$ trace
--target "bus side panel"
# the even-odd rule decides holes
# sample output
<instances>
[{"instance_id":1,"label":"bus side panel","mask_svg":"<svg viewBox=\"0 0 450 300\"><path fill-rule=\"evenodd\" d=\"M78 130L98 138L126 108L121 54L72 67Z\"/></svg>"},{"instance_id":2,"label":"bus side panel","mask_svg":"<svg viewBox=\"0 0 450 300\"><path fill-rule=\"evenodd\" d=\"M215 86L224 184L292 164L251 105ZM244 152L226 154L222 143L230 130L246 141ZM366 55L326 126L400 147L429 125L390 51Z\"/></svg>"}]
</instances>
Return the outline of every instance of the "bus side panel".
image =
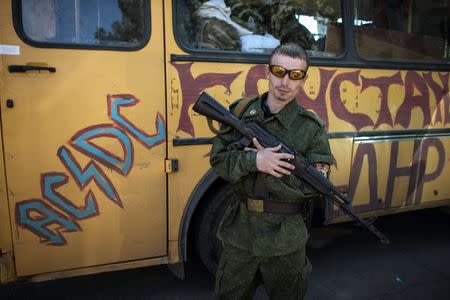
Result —
<instances>
[{"instance_id":1,"label":"bus side panel","mask_svg":"<svg viewBox=\"0 0 450 300\"><path fill-rule=\"evenodd\" d=\"M439 139L426 139L422 141L418 172L418 185L414 199L415 204L427 203L443 199L447 200L450 206L450 188L448 174L450 174L450 137Z\"/></svg>"},{"instance_id":2,"label":"bus side panel","mask_svg":"<svg viewBox=\"0 0 450 300\"><path fill-rule=\"evenodd\" d=\"M450 103L448 95L448 73L436 72L381 70L363 70L354 72L350 70L344 73L346 77L339 79L340 89L336 89L331 108L334 115L341 119L330 120L330 128L334 128L346 121L345 126L351 125L359 131L353 142L351 173L348 178L349 196L354 199L353 206L357 212L368 215L392 213L428 207L447 205L450 203L450 188L446 174L449 174L450 166L448 157L450 152L448 129L450 118L448 110ZM335 209L334 218L338 221L342 219L342 213ZM336 104L342 105L338 111ZM341 113L343 109L347 110L346 114ZM372 131L366 135L364 131ZM375 135L374 131L381 131Z\"/></svg>"},{"instance_id":3,"label":"bus side panel","mask_svg":"<svg viewBox=\"0 0 450 300\"><path fill-rule=\"evenodd\" d=\"M15 278L15 273L13 259L13 250L9 209L5 172L3 138L0 141L0 222L0 283L9 281ZM3 49L0 53L0 92L1 106L5 106L6 104L4 89L5 89L3 72L5 72L4 63L4 55L11 55L11 51ZM3 38L5 34L4 30L8 22L10 22L10 17L4 9L0 9L0 46L12 46L10 45L5 45L5 42ZM2 136L3 132L0 124L0 133ZM0 8L2 8L3 4L0 4Z\"/></svg>"},{"instance_id":4,"label":"bus side panel","mask_svg":"<svg viewBox=\"0 0 450 300\"><path fill-rule=\"evenodd\" d=\"M334 162L335 163L331 166L330 179L337 188L342 192L347 192L348 188L348 181L349 175L351 171L351 158L348 154L352 152L353 142L353 138L337 138L329 140ZM334 150L339 148L339 151Z\"/></svg>"},{"instance_id":5,"label":"bus side panel","mask_svg":"<svg viewBox=\"0 0 450 300\"><path fill-rule=\"evenodd\" d=\"M348 194L353 200L352 204L356 212L362 213L366 216L399 212L422 208L447 205L450 203L450 188L446 174L449 174L448 154L450 150L450 138L429 138L404 139L394 138L385 140L369 141L356 141L353 148L352 167L348 180ZM335 209L333 217L335 223L346 218L341 212Z\"/></svg>"},{"instance_id":6,"label":"bus side panel","mask_svg":"<svg viewBox=\"0 0 450 300\"><path fill-rule=\"evenodd\" d=\"M13 248L11 232L11 226L10 221L8 200L6 190L6 182L4 170L4 162L3 155L1 155L0 162L0 283L9 282L15 278L15 271L13 257ZM1 138L0 141L0 153L3 154L3 143ZM2 89L0 86L0 96ZM0 65L1 68L1 62ZM1 127L0 130L1 133Z\"/></svg>"},{"instance_id":7,"label":"bus side panel","mask_svg":"<svg viewBox=\"0 0 450 300\"><path fill-rule=\"evenodd\" d=\"M425 89L435 87L433 83L417 88L415 78L422 76L422 72L409 71L323 68L311 67L305 86L305 92L298 95L299 103L317 113L326 124L331 135L331 147L336 160L331 179L338 186L344 187L354 200L354 210L360 213L373 214L393 213L399 210L410 210L425 206L445 205L449 199L449 188L444 174L448 171L448 138L430 136L422 129L445 129L448 124L444 119L449 102L445 97L436 99L434 93ZM193 112L190 107L200 92L206 90L226 106L242 96L260 93L267 90L264 65L197 62L172 62L170 69L171 78L170 133L173 138L198 138L211 136L204 117ZM179 173L170 178L173 188L183 183L183 189L171 189L171 199L187 199L198 180L209 167L208 157L209 146L189 146L169 147L169 154L178 158L181 166L189 167L185 174ZM429 78L444 90L448 82L441 82L443 77L432 71ZM333 133L347 133L355 138L333 138ZM336 208L331 219L341 220L342 214ZM203 163L191 155L194 151L204 157ZM386 141L380 140L384 132L392 136ZM416 97L424 98L422 102L416 102ZM170 238L177 238L175 230ZM404 167L413 171L399 170ZM181 210L175 220L183 214ZM399 140L390 142L391 138ZM372 143L373 138L378 142Z\"/></svg>"},{"instance_id":8,"label":"bus side panel","mask_svg":"<svg viewBox=\"0 0 450 300\"><path fill-rule=\"evenodd\" d=\"M18 276L29 276L52 272L69 274L70 270L126 262L134 262L167 255L167 220L165 159L166 155L165 106L164 73L163 14L162 1L151 1L151 39L141 50L131 51L51 48L33 47L21 40L13 28L11 12L11 1L1 1L0 11L9 15L2 19L2 43L20 45L22 55L3 57L3 97L14 99L14 108L7 108L2 100L1 110L10 215L12 219L15 262ZM57 72L38 71L11 73L4 70L11 65L34 65L55 67ZM83 5L96 5L101 2L83 2ZM110 1L101 5L119 5Z\"/></svg>"},{"instance_id":9,"label":"bus side panel","mask_svg":"<svg viewBox=\"0 0 450 300\"><path fill-rule=\"evenodd\" d=\"M435 72L415 70L376 69L333 66L311 66L308 70L308 76L304 88L297 96L297 100L304 108L314 111L324 122L331 137L330 143L336 164L332 168L331 179L342 191L347 192L354 200L353 207L358 213L379 215L434 205L444 205L449 203L449 185L445 183L450 166L449 159L448 130L450 123L448 88L450 83L447 72ZM224 51L225 60L221 62L220 53L207 50L192 53L193 60L189 62L189 54L182 50L175 41L172 27L175 22L182 24L179 34L180 43L183 39L192 47L199 47L189 39L199 37L189 33L187 20L191 20L193 11L179 4L179 19L172 23L172 1L166 1L167 84L168 96L167 110L168 114L168 156L179 160L179 172L169 174L169 237L171 261L177 261L179 257L177 252L180 233L182 219L189 198L204 174L210 169L209 158L210 145L204 145L204 138L211 138L212 134L207 126L206 119L192 111L192 105L204 89L227 106L237 99L267 91L266 67L262 64L241 63L229 60L230 55ZM328 221L337 222L347 220L334 208ZM340 33L337 39L326 38L328 43L334 46L341 37ZM427 136L427 128L442 135L434 137ZM331 53L339 53L343 47L333 50L327 49ZM402 168L417 168L417 174ZM387 140L378 140L385 135L392 136ZM171 55L180 55L178 60L172 60ZM394 160L396 148L397 165L391 164ZM250 53L249 59L254 58Z\"/></svg>"},{"instance_id":10,"label":"bus side panel","mask_svg":"<svg viewBox=\"0 0 450 300\"><path fill-rule=\"evenodd\" d=\"M204 175L210 168L209 162L210 144L202 145L175 146L173 142L176 139L210 137L211 133L206 124L206 119L202 116L193 112L191 106L203 89L207 90L212 95L223 102L227 106L235 99L242 97L243 82L246 71L251 66L243 64L227 65L223 64L198 62L192 63L175 62L169 65L168 72L171 93L168 99L168 141L168 157L177 159L179 163L179 170L168 175L169 195L169 237L170 261L175 261L179 259L178 247L179 231L182 219L188 200L196 186ZM229 89L232 81L234 86Z\"/></svg>"},{"instance_id":11,"label":"bus side panel","mask_svg":"<svg viewBox=\"0 0 450 300\"><path fill-rule=\"evenodd\" d=\"M416 180L413 173L404 171L403 176L394 176L394 169L391 169L391 155L396 155L400 158L397 164L398 168L407 168L411 165L412 157L414 154L414 141L406 140L408 141L382 141L374 143L369 142L359 143L355 143L352 157L353 165L352 171L349 178L350 195L353 200L353 206L358 207L359 212L375 211L385 209L394 209L410 203Z\"/></svg>"}]
</instances>

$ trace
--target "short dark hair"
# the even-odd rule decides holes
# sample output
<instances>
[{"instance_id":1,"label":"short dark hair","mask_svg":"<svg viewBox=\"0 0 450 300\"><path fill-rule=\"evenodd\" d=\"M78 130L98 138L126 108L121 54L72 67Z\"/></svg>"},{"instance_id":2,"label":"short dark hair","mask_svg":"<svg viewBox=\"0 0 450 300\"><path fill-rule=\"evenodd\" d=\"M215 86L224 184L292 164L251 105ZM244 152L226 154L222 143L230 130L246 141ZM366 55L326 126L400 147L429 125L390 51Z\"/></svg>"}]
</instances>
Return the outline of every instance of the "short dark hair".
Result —
<instances>
[{"instance_id":1,"label":"short dark hair","mask_svg":"<svg viewBox=\"0 0 450 300\"><path fill-rule=\"evenodd\" d=\"M276 55L281 55L288 56L288 57L301 59L305 61L307 65L307 70L309 66L309 60L308 56L306 52L299 44L295 43L286 43L278 46L273 50L270 56L269 61L269 66L272 62L272 58Z\"/></svg>"}]
</instances>

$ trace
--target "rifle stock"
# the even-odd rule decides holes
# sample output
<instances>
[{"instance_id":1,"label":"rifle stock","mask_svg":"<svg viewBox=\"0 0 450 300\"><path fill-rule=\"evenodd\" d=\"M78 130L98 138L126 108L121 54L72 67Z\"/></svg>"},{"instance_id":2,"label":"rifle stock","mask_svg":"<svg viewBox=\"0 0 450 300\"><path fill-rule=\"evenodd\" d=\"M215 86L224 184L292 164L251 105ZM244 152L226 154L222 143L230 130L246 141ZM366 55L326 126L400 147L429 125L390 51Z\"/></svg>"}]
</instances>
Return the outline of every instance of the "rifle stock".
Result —
<instances>
[{"instance_id":1,"label":"rifle stock","mask_svg":"<svg viewBox=\"0 0 450 300\"><path fill-rule=\"evenodd\" d=\"M193 110L198 113L209 118L219 122L224 125L230 126L235 128L237 126L242 122L233 115L224 107L206 92L202 92L198 99L193 106Z\"/></svg>"},{"instance_id":2,"label":"rifle stock","mask_svg":"<svg viewBox=\"0 0 450 300\"><path fill-rule=\"evenodd\" d=\"M389 239L371 224L353 213L350 206L352 201L346 196L338 191L334 185L309 163L307 159L300 154L292 150L276 138L270 133L258 124L254 122L245 122L237 118L230 112L212 97L204 91L199 97L197 101L193 106L193 110L209 118L228 126L232 127L241 133L247 141L255 137L265 147L274 147L282 144L280 152L288 153L294 155L295 159L289 162L296 166L293 174L306 182L323 195L327 201L331 201L346 214L359 223L368 230L379 238L382 243L389 244Z\"/></svg>"}]
</instances>

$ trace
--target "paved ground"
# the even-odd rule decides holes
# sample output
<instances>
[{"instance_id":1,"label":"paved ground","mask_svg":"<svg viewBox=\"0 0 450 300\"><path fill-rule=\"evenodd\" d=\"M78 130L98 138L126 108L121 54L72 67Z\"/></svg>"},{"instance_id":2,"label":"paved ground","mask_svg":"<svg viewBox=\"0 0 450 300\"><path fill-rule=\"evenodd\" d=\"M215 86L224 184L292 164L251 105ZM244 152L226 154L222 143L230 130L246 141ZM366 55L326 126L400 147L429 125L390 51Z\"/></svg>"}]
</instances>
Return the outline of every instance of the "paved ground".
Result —
<instances>
[{"instance_id":1,"label":"paved ground","mask_svg":"<svg viewBox=\"0 0 450 300\"><path fill-rule=\"evenodd\" d=\"M346 236L327 246L319 249L311 249L310 255L314 268L308 299L450 299L450 216L437 210L430 210L382 218L375 224L383 232L390 237L392 243L388 246L382 245L361 231L356 235Z\"/></svg>"},{"instance_id":2,"label":"paved ground","mask_svg":"<svg viewBox=\"0 0 450 300\"><path fill-rule=\"evenodd\" d=\"M314 268L308 293L306 299L430 299L450 299L450 215L443 213L438 209L429 210L380 218L375 225L392 240L391 245L385 246L361 229L350 224L328 227L326 231L316 229L313 233L315 240L313 247L308 250ZM186 266L187 278L183 281L176 279L165 266L159 266L134 270L130 270L38 283L15 284L0 287L0 299L212 299L213 279L198 262L189 262ZM269 299L261 287L257 292L256 299Z\"/></svg>"}]
</instances>

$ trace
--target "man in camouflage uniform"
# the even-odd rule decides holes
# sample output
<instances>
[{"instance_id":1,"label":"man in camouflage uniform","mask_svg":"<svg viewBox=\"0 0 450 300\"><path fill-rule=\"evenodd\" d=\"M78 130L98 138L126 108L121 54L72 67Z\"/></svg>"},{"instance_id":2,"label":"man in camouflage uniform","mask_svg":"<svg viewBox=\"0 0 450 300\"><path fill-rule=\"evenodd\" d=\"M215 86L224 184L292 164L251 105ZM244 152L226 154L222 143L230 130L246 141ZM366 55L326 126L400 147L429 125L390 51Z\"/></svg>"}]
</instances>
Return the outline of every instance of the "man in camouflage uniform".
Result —
<instances>
[{"instance_id":1,"label":"man in camouflage uniform","mask_svg":"<svg viewBox=\"0 0 450 300\"><path fill-rule=\"evenodd\" d=\"M242 200L232 202L226 211L218 232L218 237L222 240L224 248L219 264L216 276L216 296L220 299L251 299L258 285L262 282L271 299L302 299L306 293L308 276L311 271L311 265L305 254L305 247L308 237L308 232L301 214L302 203L307 199L317 195L313 189L300 179L291 174L294 166L287 161L294 157L285 153L278 153L280 146L272 148L263 148L255 138L253 142L254 148L246 148L241 151L227 147L242 137L237 131L231 130L214 138L210 161L213 168L221 177L235 185ZM241 119L257 122L288 146L304 156L327 175L332 160L326 131L322 122L314 113L305 110L298 105L295 97L304 84L308 67L308 56L298 44L285 44L276 48L271 55L267 75L270 90L253 101L243 113ZM279 68L273 69L273 65L284 68L287 73L283 75ZM233 111L236 106L236 102L229 107Z\"/></svg>"}]
</instances>

